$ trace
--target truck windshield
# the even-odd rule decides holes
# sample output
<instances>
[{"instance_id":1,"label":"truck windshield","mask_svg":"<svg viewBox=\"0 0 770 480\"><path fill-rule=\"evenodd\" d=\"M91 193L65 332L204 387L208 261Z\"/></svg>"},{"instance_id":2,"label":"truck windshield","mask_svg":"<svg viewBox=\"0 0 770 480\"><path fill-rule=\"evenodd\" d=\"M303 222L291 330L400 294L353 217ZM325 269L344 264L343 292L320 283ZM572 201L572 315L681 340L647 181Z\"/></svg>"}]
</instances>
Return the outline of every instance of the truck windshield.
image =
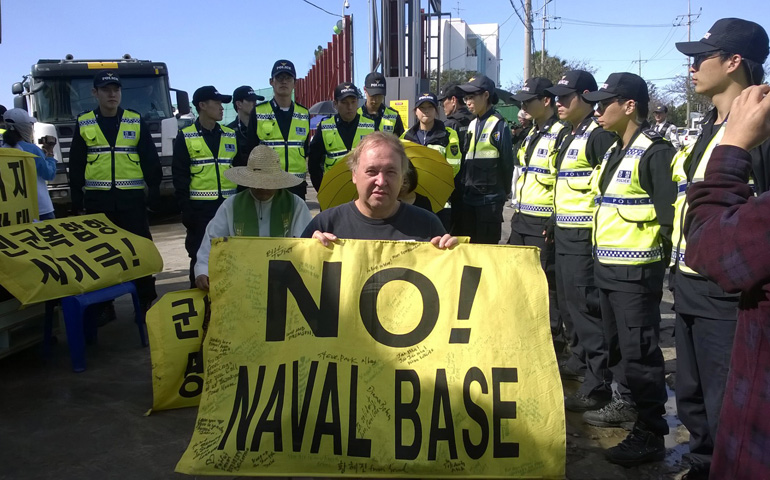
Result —
<instances>
[{"instance_id":1,"label":"truck windshield","mask_svg":"<svg viewBox=\"0 0 770 480\"><path fill-rule=\"evenodd\" d=\"M50 123L73 121L80 113L97 108L96 100L91 91L93 87L93 78L45 78L43 87L34 94L35 102L36 117L39 122ZM122 96L121 107L131 109L140 113L145 120L169 118L172 114L166 78L161 76L143 77L132 77L122 76L121 80L122 86Z\"/></svg>"}]
</instances>

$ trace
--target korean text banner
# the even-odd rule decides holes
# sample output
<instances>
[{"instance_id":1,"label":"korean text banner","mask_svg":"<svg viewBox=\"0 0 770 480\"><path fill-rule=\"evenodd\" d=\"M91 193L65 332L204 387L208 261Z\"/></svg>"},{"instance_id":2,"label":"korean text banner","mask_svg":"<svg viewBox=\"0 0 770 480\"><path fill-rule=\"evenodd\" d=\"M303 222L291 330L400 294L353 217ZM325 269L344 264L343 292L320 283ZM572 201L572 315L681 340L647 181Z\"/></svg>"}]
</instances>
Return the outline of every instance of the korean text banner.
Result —
<instances>
[{"instance_id":1,"label":"korean text banner","mask_svg":"<svg viewBox=\"0 0 770 480\"><path fill-rule=\"evenodd\" d=\"M39 218L37 195L37 173L33 154L13 148L0 148L0 227L28 223Z\"/></svg>"},{"instance_id":2,"label":"korean text banner","mask_svg":"<svg viewBox=\"0 0 770 480\"><path fill-rule=\"evenodd\" d=\"M176 470L188 474L275 476L328 476L434 478L460 476L467 478L563 478L565 463L565 428L563 396L550 335L546 286L536 247L461 245L451 250L440 250L428 243L408 242L342 241L327 249L314 240L236 238L215 241L211 259L211 319L204 343L206 374L194 434Z\"/></svg>"},{"instance_id":3,"label":"korean text banner","mask_svg":"<svg viewBox=\"0 0 770 480\"><path fill-rule=\"evenodd\" d=\"M159 410L197 406L203 389L204 367L201 348L205 330L204 324L210 313L207 292L197 289L166 293L147 313L146 321L151 350L152 368L153 402L152 410Z\"/></svg>"},{"instance_id":4,"label":"korean text banner","mask_svg":"<svg viewBox=\"0 0 770 480\"><path fill-rule=\"evenodd\" d=\"M102 214L94 214L5 227L0 228L0 284L23 304L30 304L91 291L125 282L161 271L163 267L162 258L152 241L118 228Z\"/></svg>"}]
</instances>

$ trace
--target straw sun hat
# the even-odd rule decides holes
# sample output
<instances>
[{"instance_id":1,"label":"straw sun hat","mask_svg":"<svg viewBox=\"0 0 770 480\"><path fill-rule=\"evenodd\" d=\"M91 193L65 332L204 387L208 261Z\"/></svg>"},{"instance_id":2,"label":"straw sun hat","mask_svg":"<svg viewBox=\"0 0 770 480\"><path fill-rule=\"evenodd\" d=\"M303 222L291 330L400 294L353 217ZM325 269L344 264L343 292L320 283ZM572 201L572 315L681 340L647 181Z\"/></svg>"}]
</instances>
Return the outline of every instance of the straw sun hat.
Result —
<instances>
[{"instance_id":1,"label":"straw sun hat","mask_svg":"<svg viewBox=\"0 0 770 480\"><path fill-rule=\"evenodd\" d=\"M273 149L265 145L259 145L252 150L249 156L247 166L230 168L224 172L226 178L239 185L253 188L274 190L288 188L301 184L303 180L294 175L284 171L280 165L280 157Z\"/></svg>"}]
</instances>

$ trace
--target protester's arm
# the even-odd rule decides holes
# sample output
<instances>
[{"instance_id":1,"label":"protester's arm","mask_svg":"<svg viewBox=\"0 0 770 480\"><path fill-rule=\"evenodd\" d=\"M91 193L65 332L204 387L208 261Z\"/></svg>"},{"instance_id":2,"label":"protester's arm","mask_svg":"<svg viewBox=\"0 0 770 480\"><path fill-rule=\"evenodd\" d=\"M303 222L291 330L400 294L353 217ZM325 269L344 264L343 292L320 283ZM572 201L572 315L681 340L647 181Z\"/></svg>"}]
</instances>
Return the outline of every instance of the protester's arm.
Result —
<instances>
[{"instance_id":1,"label":"protester's arm","mask_svg":"<svg viewBox=\"0 0 770 480\"><path fill-rule=\"evenodd\" d=\"M172 175L176 198L178 205L183 212L189 201L189 188L191 179L190 174L190 156L184 138L184 133L180 130L174 142L172 164Z\"/></svg>"},{"instance_id":2,"label":"protester's arm","mask_svg":"<svg viewBox=\"0 0 770 480\"><path fill-rule=\"evenodd\" d=\"M162 169L156 147L151 135L149 128L145 122L141 119L140 124L140 133L137 148L144 179L148 189L148 205L152 208L158 208L160 200L160 186L162 178Z\"/></svg>"},{"instance_id":3,"label":"protester's arm","mask_svg":"<svg viewBox=\"0 0 770 480\"><path fill-rule=\"evenodd\" d=\"M52 155L47 152L45 152L34 144L32 144L35 148L35 160L37 176L45 180L54 180L56 173L56 160Z\"/></svg>"},{"instance_id":4,"label":"protester's arm","mask_svg":"<svg viewBox=\"0 0 770 480\"><path fill-rule=\"evenodd\" d=\"M70 193L72 204L72 213L76 216L84 211L83 197L84 199L83 189L85 182L85 173L87 153L87 146L79 131L79 125L76 123L69 154L69 160L68 165L69 173Z\"/></svg>"},{"instance_id":5,"label":"protester's arm","mask_svg":"<svg viewBox=\"0 0 770 480\"><path fill-rule=\"evenodd\" d=\"M677 195L677 184L672 180L671 165L675 151L671 145L665 142L660 142L649 148L640 162L640 185L651 197L660 229L660 235L663 243L665 258L671 253L674 213L673 205Z\"/></svg>"},{"instance_id":6,"label":"protester's arm","mask_svg":"<svg viewBox=\"0 0 770 480\"><path fill-rule=\"evenodd\" d=\"M209 222L207 226L200 246L196 255L196 263L194 267L195 282L197 287L204 290L208 290L209 259L211 250L211 242L213 238L227 237L232 235L231 224L232 226L232 199L228 199L219 207L215 215Z\"/></svg>"}]
</instances>

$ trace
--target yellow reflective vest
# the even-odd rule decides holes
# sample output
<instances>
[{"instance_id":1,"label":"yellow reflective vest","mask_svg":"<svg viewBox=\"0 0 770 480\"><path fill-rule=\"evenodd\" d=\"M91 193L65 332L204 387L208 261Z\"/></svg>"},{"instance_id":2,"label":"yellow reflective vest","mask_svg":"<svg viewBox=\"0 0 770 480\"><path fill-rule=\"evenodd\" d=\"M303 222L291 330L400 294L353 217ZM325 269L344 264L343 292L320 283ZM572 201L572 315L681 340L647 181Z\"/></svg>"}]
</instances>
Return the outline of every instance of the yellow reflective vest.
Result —
<instances>
[{"instance_id":1,"label":"yellow reflective vest","mask_svg":"<svg viewBox=\"0 0 770 480\"><path fill-rule=\"evenodd\" d=\"M395 128L397 119L399 115L396 111L391 108L386 106L379 124L378 129L380 131L384 131L394 133ZM364 111L362 106L358 110L358 114L364 119Z\"/></svg>"},{"instance_id":2,"label":"yellow reflective vest","mask_svg":"<svg viewBox=\"0 0 770 480\"><path fill-rule=\"evenodd\" d=\"M591 192L590 179L593 169L586 155L586 149L590 135L599 126L596 119L591 119L589 126L582 133L575 135L570 143L559 168L554 193L554 204L556 223L560 228L591 228L593 223L594 197Z\"/></svg>"},{"instance_id":3,"label":"yellow reflective vest","mask_svg":"<svg viewBox=\"0 0 770 480\"><path fill-rule=\"evenodd\" d=\"M595 257L601 264L616 265L641 265L657 262L663 260L663 248L659 225L652 198L641 186L639 169L640 161L647 150L654 142L641 131L626 151L614 172L607 171L606 164L611 153L618 144L607 153L601 165L597 166L591 180L593 189L597 196L595 200L593 242ZM601 179L606 175L613 175L604 193L599 190Z\"/></svg>"},{"instance_id":4,"label":"yellow reflective vest","mask_svg":"<svg viewBox=\"0 0 770 480\"><path fill-rule=\"evenodd\" d=\"M79 132L87 147L87 152L85 174L85 190L109 190L113 187L123 190L138 190L144 188L144 178L137 150L140 134L140 124L141 118L138 113L128 110L123 111L114 147L109 144L98 124L94 111L87 112L78 117Z\"/></svg>"},{"instance_id":5,"label":"yellow reflective vest","mask_svg":"<svg viewBox=\"0 0 770 480\"><path fill-rule=\"evenodd\" d=\"M320 124L325 150L324 171L327 171L336 164L338 160L345 156L349 151L344 142L340 136L336 125L335 116L320 121ZM356 147L364 136L374 132L374 121L359 114L357 129L353 141L352 149Z\"/></svg>"},{"instance_id":6,"label":"yellow reflective vest","mask_svg":"<svg viewBox=\"0 0 770 480\"><path fill-rule=\"evenodd\" d=\"M500 156L500 152L491 140L496 126L501 119L496 113L487 118L482 128L478 139L475 138L478 117L474 118L469 125L466 135L466 143L468 147L465 157L465 174L464 183L467 188L477 193L483 194L492 193L497 188Z\"/></svg>"},{"instance_id":7,"label":"yellow reflective vest","mask_svg":"<svg viewBox=\"0 0 770 480\"><path fill-rule=\"evenodd\" d=\"M534 126L520 148L518 154L520 173L516 183L517 197L518 201L516 211L524 214L539 217L549 217L554 213L553 200L554 188L556 181L555 157L556 149L556 141L559 134L567 125L557 121L538 139L528 163L526 161L526 153L532 138L538 132Z\"/></svg>"},{"instance_id":8,"label":"yellow reflective vest","mask_svg":"<svg viewBox=\"0 0 770 480\"><path fill-rule=\"evenodd\" d=\"M217 200L220 196L226 198L237 193L237 185L222 174L231 167L232 161L237 152L235 131L225 126L220 126L221 130L219 148L216 157L210 150L205 141L198 132L197 123L182 129L190 158L190 200Z\"/></svg>"},{"instance_id":9,"label":"yellow reflective vest","mask_svg":"<svg viewBox=\"0 0 770 480\"><path fill-rule=\"evenodd\" d=\"M282 160L284 170L295 175L303 180L307 171L307 164L305 156L305 146L309 133L309 115L306 108L294 102L294 107L288 137L284 139L274 113L272 102L264 102L256 105L257 133L260 143L271 147L277 152Z\"/></svg>"},{"instance_id":10,"label":"yellow reflective vest","mask_svg":"<svg viewBox=\"0 0 770 480\"><path fill-rule=\"evenodd\" d=\"M683 234L683 226L688 207L686 199L686 192L691 184L703 180L708 163L715 147L719 145L725 132L725 122L723 122L708 144L694 173L692 180L688 181L687 172L690 163L694 144L686 147L675 155L672 165L673 180L677 183L678 189L677 199L674 204L675 213L672 238L673 246L671 256L671 266L676 265L681 272L693 275L699 274L686 265L685 260L686 241Z\"/></svg>"},{"instance_id":11,"label":"yellow reflective vest","mask_svg":"<svg viewBox=\"0 0 770 480\"><path fill-rule=\"evenodd\" d=\"M444 126L448 137L448 142L446 146L435 144L429 144L424 146L438 151L447 161L452 166L455 177L461 168L462 154L458 133L454 129ZM409 131L408 129L401 135L400 139L405 139L406 135Z\"/></svg>"}]
</instances>

